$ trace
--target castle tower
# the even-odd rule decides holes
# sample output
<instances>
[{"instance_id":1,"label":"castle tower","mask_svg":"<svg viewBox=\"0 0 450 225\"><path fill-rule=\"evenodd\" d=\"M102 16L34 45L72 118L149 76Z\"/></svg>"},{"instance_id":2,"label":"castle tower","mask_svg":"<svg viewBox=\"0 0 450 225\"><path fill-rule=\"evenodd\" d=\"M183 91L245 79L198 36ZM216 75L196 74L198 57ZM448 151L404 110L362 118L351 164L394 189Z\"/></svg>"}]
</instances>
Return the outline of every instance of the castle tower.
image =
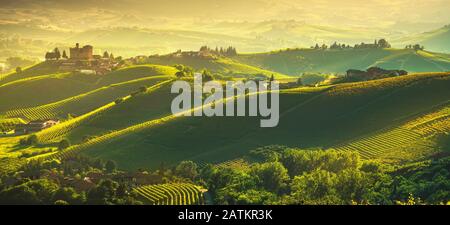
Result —
<instances>
[{"instance_id":1,"label":"castle tower","mask_svg":"<svg viewBox=\"0 0 450 225\"><path fill-rule=\"evenodd\" d=\"M79 47L79 43L76 43L75 47L74 48L70 48L70 59L77 60L89 60L93 59L93 46L89 45L86 45L81 48Z\"/></svg>"}]
</instances>

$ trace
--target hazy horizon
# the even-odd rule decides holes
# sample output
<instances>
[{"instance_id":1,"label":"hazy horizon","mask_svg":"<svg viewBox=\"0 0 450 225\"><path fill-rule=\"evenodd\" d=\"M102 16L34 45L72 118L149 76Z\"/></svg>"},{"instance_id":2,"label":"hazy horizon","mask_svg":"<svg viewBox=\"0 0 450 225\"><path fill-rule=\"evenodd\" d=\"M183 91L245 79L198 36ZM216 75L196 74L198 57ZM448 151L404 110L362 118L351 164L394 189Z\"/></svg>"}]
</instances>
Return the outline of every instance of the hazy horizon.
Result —
<instances>
[{"instance_id":1,"label":"hazy horizon","mask_svg":"<svg viewBox=\"0 0 450 225\"><path fill-rule=\"evenodd\" d=\"M308 24L316 24L328 26L350 27L357 26L387 28L402 25L407 30L419 30L436 28L449 23L450 19L450 5L447 0L432 0L428 1L410 0L371 0L362 2L358 0L335 1L331 0L307 0L299 2L294 0L280 0L276 1L264 0L248 0L244 1L232 0L223 1L213 0L193 0L189 1L179 0L158 1L154 0L147 1L129 0L94 1L90 0L72 1L64 0L60 1L50 0L37 1L33 0L0 0L2 13L0 17L1 21L32 21L49 22L64 29L64 24L69 26L82 16L87 20L92 16L91 25L102 26L101 16L105 20L112 16L119 16L128 17L129 21L124 21L132 25L145 25L158 27L158 24L153 24L154 20L177 21L195 23L205 23L223 21L233 21L237 22L247 21L254 22L272 20L295 20L304 22ZM22 17L30 13L34 17ZM115 24L106 24L110 26Z\"/></svg>"},{"instance_id":2,"label":"hazy horizon","mask_svg":"<svg viewBox=\"0 0 450 225\"><path fill-rule=\"evenodd\" d=\"M362 42L371 42L375 39L385 38L393 42L393 47L403 47L405 43L414 43L423 37L407 39L411 36L437 30L450 22L450 5L447 0L414 1L398 0L372 0L363 2L356 0L337 1L327 0L308 0L299 2L294 0L281 0L277 1L261 0L236 1L198 0L187 1L179 0L157 1L119 0L103 1L81 0L76 2L65 0L60 1L54 0L0 0L0 52L3 57L27 54L30 56L42 58L44 50L49 50L57 46L68 48L76 42L95 45L97 51L111 50L123 56L158 54L168 53L179 49L188 50L197 50L201 45L220 46L236 46L239 52L262 52L276 50L282 48L307 48L316 43L329 44L335 41L353 45ZM433 51L441 51L441 48L431 46ZM13 39L18 41L3 41L9 39Z\"/></svg>"}]
</instances>

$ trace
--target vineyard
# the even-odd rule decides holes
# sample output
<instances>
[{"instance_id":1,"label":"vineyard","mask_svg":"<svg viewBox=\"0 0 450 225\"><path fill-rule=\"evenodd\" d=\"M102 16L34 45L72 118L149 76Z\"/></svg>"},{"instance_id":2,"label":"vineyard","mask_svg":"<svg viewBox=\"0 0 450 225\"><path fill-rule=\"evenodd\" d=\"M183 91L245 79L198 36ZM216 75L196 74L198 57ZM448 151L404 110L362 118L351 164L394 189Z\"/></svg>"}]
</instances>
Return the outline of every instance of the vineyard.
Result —
<instances>
[{"instance_id":1,"label":"vineyard","mask_svg":"<svg viewBox=\"0 0 450 225\"><path fill-rule=\"evenodd\" d=\"M11 130L14 129L17 124L24 124L27 122L20 118L0 118L0 132L6 132Z\"/></svg>"},{"instance_id":2,"label":"vineyard","mask_svg":"<svg viewBox=\"0 0 450 225\"><path fill-rule=\"evenodd\" d=\"M429 152L433 151L432 147L433 143L424 139L419 133L400 127L398 128L378 131L374 133L351 142L335 146L334 149L338 150L355 151L359 152L362 158L367 159L381 158L386 159L393 155L398 159L406 158L403 159L418 157Z\"/></svg>"},{"instance_id":3,"label":"vineyard","mask_svg":"<svg viewBox=\"0 0 450 225\"><path fill-rule=\"evenodd\" d=\"M146 85L153 85L168 78L168 76L152 76L154 77L143 78L135 80L119 83L104 87L66 99L56 102L35 107L16 109L8 111L4 114L8 117L21 117L26 118L29 120L33 120L55 118L64 118L69 113L75 115L79 115L90 111L98 107L114 100L119 97L129 95L132 91L136 91L140 87Z\"/></svg>"},{"instance_id":4,"label":"vineyard","mask_svg":"<svg viewBox=\"0 0 450 225\"><path fill-rule=\"evenodd\" d=\"M235 158L237 159L228 160L214 165L219 168L231 168L235 169L248 170L249 168L249 164L245 159L241 158Z\"/></svg>"},{"instance_id":5,"label":"vineyard","mask_svg":"<svg viewBox=\"0 0 450 225\"><path fill-rule=\"evenodd\" d=\"M110 133L91 139L84 143L77 145L72 146L66 149L55 154L49 156L50 159L56 159L67 158L79 153L80 152L93 146L97 146L111 141L111 139L123 137L124 136L151 127L156 126L172 119L176 116L171 115L162 118L150 121L132 126L122 130L110 132ZM54 132L50 131L48 135L47 133L42 134L40 139L38 135L39 140L49 140L57 137L65 133L70 129L71 129L77 125L68 124L67 130L62 127ZM52 130L53 126L52 128L45 130L46 131Z\"/></svg>"},{"instance_id":6,"label":"vineyard","mask_svg":"<svg viewBox=\"0 0 450 225\"><path fill-rule=\"evenodd\" d=\"M365 92L369 92L402 86L406 86L414 82L419 81L423 81L423 79L449 79L448 73L438 73L422 74L420 73L412 75L395 77L376 80L366 81L362 82L346 83L339 85L329 91L328 95L332 96L337 95L356 95L361 94Z\"/></svg>"},{"instance_id":7,"label":"vineyard","mask_svg":"<svg viewBox=\"0 0 450 225\"><path fill-rule=\"evenodd\" d=\"M94 88L91 82L87 82L75 81L69 78L71 76L68 72L64 74L57 74L45 75L34 78L27 78L11 82L4 85L0 86L0 97L1 101L0 108L1 113L15 109L34 107L48 104L82 94L92 90Z\"/></svg>"},{"instance_id":8,"label":"vineyard","mask_svg":"<svg viewBox=\"0 0 450 225\"><path fill-rule=\"evenodd\" d=\"M419 157L423 154L429 153L434 151L434 145L433 141L427 138L441 133L446 134L450 131L450 106L444 106L432 112L421 115L416 118L411 120L400 126L395 128L381 130L345 144L335 146L335 149L340 150L347 150L358 151L362 157L367 159L374 158L379 158L396 155L396 158L406 157Z\"/></svg>"},{"instance_id":9,"label":"vineyard","mask_svg":"<svg viewBox=\"0 0 450 225\"><path fill-rule=\"evenodd\" d=\"M89 140L81 144L72 146L64 150L52 155L46 156L52 159L58 159L70 157L86 149L94 147L99 147L103 144L107 144L111 142L111 140L117 140L131 134L137 133L143 130L149 129L173 120L183 114L185 112L180 112L182 113L168 115L158 119L151 120L131 126L124 128L126 129L117 130ZM40 141L43 140L50 140L54 138L63 134L62 131L67 131L64 129L59 129L61 132L56 132L58 134L53 134L54 132L51 132L54 127L60 127L63 125L59 124L58 125L39 133L38 137ZM147 91L153 90L159 87L168 82L171 82L171 80L162 82L152 87ZM213 103L210 103L188 110L192 112L208 106ZM52 135L43 134L44 138L41 137L42 133L45 133L45 131L50 131Z\"/></svg>"},{"instance_id":10,"label":"vineyard","mask_svg":"<svg viewBox=\"0 0 450 225\"><path fill-rule=\"evenodd\" d=\"M21 159L17 158L0 158L0 176L7 173L11 172L16 171L22 166L25 165L26 161L26 160Z\"/></svg>"},{"instance_id":11,"label":"vineyard","mask_svg":"<svg viewBox=\"0 0 450 225\"><path fill-rule=\"evenodd\" d=\"M40 143L44 143L61 136L78 126L82 123L96 116L113 107L117 103L113 102L105 105L81 116L72 119L62 123L56 125L50 128L37 133L37 138ZM165 84L172 82L172 80L168 80L159 83L147 89L147 91L155 90ZM127 96L122 98L123 102L131 98L131 94Z\"/></svg>"},{"instance_id":12,"label":"vineyard","mask_svg":"<svg viewBox=\"0 0 450 225\"><path fill-rule=\"evenodd\" d=\"M408 123L403 126L404 128L413 130L417 132L423 136L430 136L441 133L448 134L450 131L450 106L447 106L437 111L418 118Z\"/></svg>"},{"instance_id":13,"label":"vineyard","mask_svg":"<svg viewBox=\"0 0 450 225\"><path fill-rule=\"evenodd\" d=\"M205 191L201 187L188 183L167 183L169 184L148 185L139 187L134 189L145 201L155 205L195 205L204 204L204 198L203 194Z\"/></svg>"}]
</instances>

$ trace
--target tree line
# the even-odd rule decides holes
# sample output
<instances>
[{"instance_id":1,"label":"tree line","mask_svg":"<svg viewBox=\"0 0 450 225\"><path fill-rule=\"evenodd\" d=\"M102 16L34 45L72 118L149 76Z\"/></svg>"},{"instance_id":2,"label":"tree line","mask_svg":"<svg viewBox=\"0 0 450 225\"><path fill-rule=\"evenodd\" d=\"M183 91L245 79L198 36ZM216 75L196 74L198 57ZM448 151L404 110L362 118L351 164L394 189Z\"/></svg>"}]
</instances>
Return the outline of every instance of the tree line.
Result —
<instances>
[{"instance_id":1,"label":"tree line","mask_svg":"<svg viewBox=\"0 0 450 225\"><path fill-rule=\"evenodd\" d=\"M357 49L376 48L380 48L378 49L387 48L391 48L391 45L387 40L383 39L376 40L372 43L366 43L362 42L353 46L351 46L348 44L344 44L336 42L335 42L329 46L325 44L320 45L316 42L315 46L311 46L311 49L321 50L332 49Z\"/></svg>"},{"instance_id":2,"label":"tree line","mask_svg":"<svg viewBox=\"0 0 450 225\"><path fill-rule=\"evenodd\" d=\"M203 52L212 53L212 54L224 56L235 56L237 55L237 51L235 47L231 46L230 46L226 48L220 47L220 48L216 46L214 49L211 48L205 45L206 46L201 46L200 50L198 51Z\"/></svg>"}]
</instances>

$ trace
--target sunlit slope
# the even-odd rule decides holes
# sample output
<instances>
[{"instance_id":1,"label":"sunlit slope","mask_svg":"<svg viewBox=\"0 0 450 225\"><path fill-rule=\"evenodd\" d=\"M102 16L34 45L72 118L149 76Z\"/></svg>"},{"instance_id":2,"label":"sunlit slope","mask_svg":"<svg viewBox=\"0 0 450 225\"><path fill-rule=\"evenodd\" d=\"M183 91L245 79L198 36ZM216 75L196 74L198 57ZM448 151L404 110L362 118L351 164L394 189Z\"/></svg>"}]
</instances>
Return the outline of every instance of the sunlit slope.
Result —
<instances>
[{"instance_id":1,"label":"sunlit slope","mask_svg":"<svg viewBox=\"0 0 450 225\"><path fill-rule=\"evenodd\" d=\"M42 76L35 78L27 78L8 83L0 86L0 112L7 111L13 109L37 106L50 103L81 94L90 90L94 87L88 82L77 81L70 79L68 72L63 74L54 74Z\"/></svg>"},{"instance_id":2,"label":"sunlit slope","mask_svg":"<svg viewBox=\"0 0 450 225\"><path fill-rule=\"evenodd\" d=\"M223 57L220 57L216 59L211 59L195 57L182 57L160 56L151 56L149 59L150 62L155 64L168 65L181 64L186 65L192 67L197 70L207 69L213 72L216 72L225 75L235 76L238 75L263 75L269 77L273 75L277 78L284 78L289 77L281 73L259 68L254 66L243 63L238 62L238 61Z\"/></svg>"},{"instance_id":3,"label":"sunlit slope","mask_svg":"<svg viewBox=\"0 0 450 225\"><path fill-rule=\"evenodd\" d=\"M155 76L128 81L103 87L75 96L63 100L40 106L28 108L20 108L5 112L5 116L10 117L18 117L25 118L29 120L35 120L49 118L61 118L65 119L69 114L73 116L81 115L101 106L113 101L118 98L126 96L133 92L137 91L142 87L147 87L168 79L173 78L172 76L163 75L161 76Z\"/></svg>"},{"instance_id":4,"label":"sunlit slope","mask_svg":"<svg viewBox=\"0 0 450 225\"><path fill-rule=\"evenodd\" d=\"M10 74L5 74L0 76L0 85L2 85L9 82L26 78L34 77L44 75L55 73L55 65L51 62L45 62L43 63L39 63L35 65L26 68L22 68L23 71L19 73L15 72L9 73Z\"/></svg>"},{"instance_id":5,"label":"sunlit slope","mask_svg":"<svg viewBox=\"0 0 450 225\"><path fill-rule=\"evenodd\" d=\"M154 65L142 65L126 67L112 72L105 75L92 75L72 73L52 74L32 77L11 81L0 86L0 114L4 114L8 111L16 110L23 111L33 111L37 106L40 110L49 111L46 109L59 106L62 101L66 103L80 99L87 99L84 97L93 97L98 96L100 99L102 95L106 97L105 101L110 101L111 98L122 96L125 91L127 95L134 91L147 83L152 84L153 77L160 76L173 76L176 72L175 68L166 66ZM18 115L16 111L11 114L11 116ZM78 114L76 111L72 113ZM63 109L62 113L66 112ZM99 106L102 104L95 104Z\"/></svg>"},{"instance_id":6,"label":"sunlit slope","mask_svg":"<svg viewBox=\"0 0 450 225\"><path fill-rule=\"evenodd\" d=\"M49 128L36 133L35 134L40 144L49 144L53 143L63 137L70 132L75 129L82 125L87 123L92 120L103 115L105 113L113 109L118 105L123 104L128 101L135 98L138 95L133 94L122 97L120 102L114 101L97 108L82 115L63 122ZM172 82L172 80L166 80L158 83L150 87L146 88L145 92L147 93L158 89ZM140 92L139 94L145 94ZM83 132L84 135L87 134Z\"/></svg>"},{"instance_id":7,"label":"sunlit slope","mask_svg":"<svg viewBox=\"0 0 450 225\"><path fill-rule=\"evenodd\" d=\"M450 83L450 73L433 73L431 74L419 74L373 81L338 85L333 87L317 89L313 88L303 88L284 91L280 97L280 121L278 126L274 128L260 128L259 117L190 117L174 118L170 116L136 125L105 135L83 144L72 147L58 155L63 156L71 152L85 152L90 155L117 161L120 167L127 169L144 168L154 168L162 162L172 164L187 159L208 162L219 162L239 157L255 147L276 144L292 146L329 148L345 142L350 142L362 136L391 127L397 127L435 107L447 103L450 95L448 87Z\"/></svg>"},{"instance_id":8,"label":"sunlit slope","mask_svg":"<svg viewBox=\"0 0 450 225\"><path fill-rule=\"evenodd\" d=\"M109 133L115 130L119 130L151 120L160 118L171 114L171 100L176 96L170 93L170 82L167 82L159 87L133 97L111 108L100 116L96 116L85 122L80 124L75 128L63 136L68 139L73 143L80 143L83 139L83 137L89 136L93 137L96 136L100 136L106 133Z\"/></svg>"},{"instance_id":9,"label":"sunlit slope","mask_svg":"<svg viewBox=\"0 0 450 225\"><path fill-rule=\"evenodd\" d=\"M432 154L449 150L439 142L441 137L448 137L450 130L450 103L449 101L440 106L438 106L425 113L419 114L417 117L406 122L400 126L391 127L367 134L352 141L348 141L344 143L335 146L335 149L340 150L358 151L363 158L381 158L390 161L401 161L407 159L419 159Z\"/></svg>"},{"instance_id":10,"label":"sunlit slope","mask_svg":"<svg viewBox=\"0 0 450 225\"><path fill-rule=\"evenodd\" d=\"M418 44L422 45L427 49L438 52L445 52L450 53L450 25L445 26L439 29L428 32L412 35L395 40L393 43L394 44L402 47L409 44Z\"/></svg>"},{"instance_id":11,"label":"sunlit slope","mask_svg":"<svg viewBox=\"0 0 450 225\"><path fill-rule=\"evenodd\" d=\"M372 66L378 66L387 69L403 69L409 72L442 72L450 70L450 55L435 53L424 51L418 51L402 49L364 49L326 50L300 49L298 50L291 50L267 53L251 54L244 54L234 57L236 61L290 75L297 75L303 72L309 72L313 71L320 72L336 72L343 73L349 69L365 69Z\"/></svg>"}]
</instances>

